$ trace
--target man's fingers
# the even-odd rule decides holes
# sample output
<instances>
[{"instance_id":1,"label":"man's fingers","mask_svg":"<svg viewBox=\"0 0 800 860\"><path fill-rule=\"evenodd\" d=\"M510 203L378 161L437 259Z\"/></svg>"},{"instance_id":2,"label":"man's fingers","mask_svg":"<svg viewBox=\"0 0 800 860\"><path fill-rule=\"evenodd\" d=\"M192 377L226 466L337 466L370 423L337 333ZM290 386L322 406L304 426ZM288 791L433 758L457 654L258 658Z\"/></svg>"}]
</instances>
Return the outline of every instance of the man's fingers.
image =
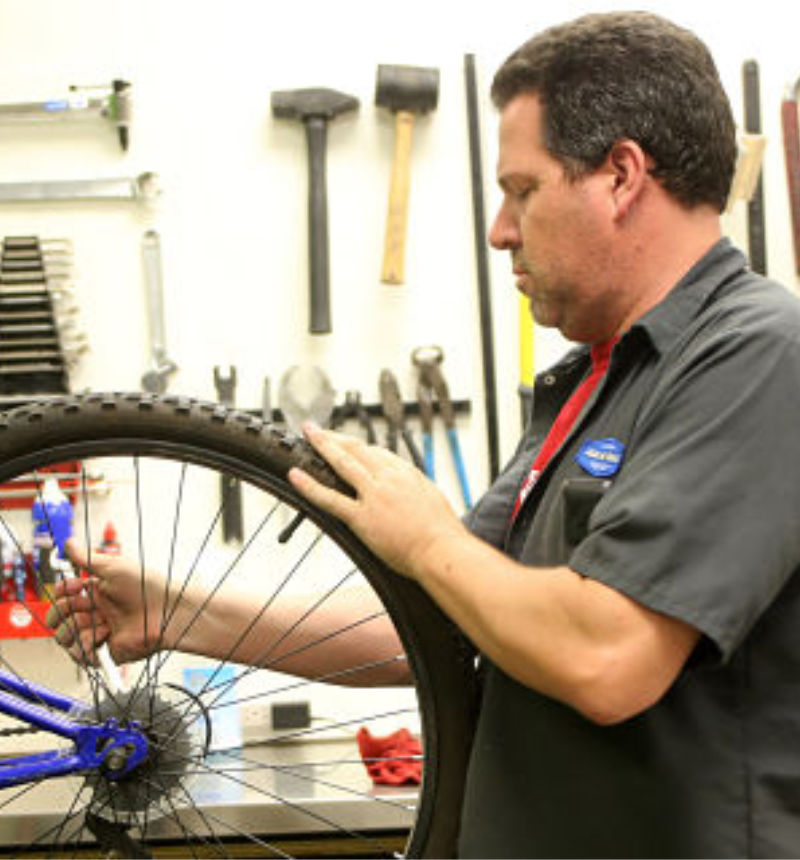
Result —
<instances>
[{"instance_id":1,"label":"man's fingers","mask_svg":"<svg viewBox=\"0 0 800 860\"><path fill-rule=\"evenodd\" d=\"M53 586L53 592L56 598L69 597L70 599L74 596L85 592L85 590L97 581L93 579L87 579L76 577L60 577Z\"/></svg>"},{"instance_id":2,"label":"man's fingers","mask_svg":"<svg viewBox=\"0 0 800 860\"><path fill-rule=\"evenodd\" d=\"M337 491L322 485L305 472L297 467L293 467L288 474L288 480L299 493L318 507L347 523L353 508L353 500Z\"/></svg>"},{"instance_id":3,"label":"man's fingers","mask_svg":"<svg viewBox=\"0 0 800 860\"><path fill-rule=\"evenodd\" d=\"M365 446L360 441L333 431L327 431L310 422L303 425L303 430L308 440L314 448L329 464L340 477L357 489L363 480L369 478L369 473L362 456Z\"/></svg>"},{"instance_id":4,"label":"man's fingers","mask_svg":"<svg viewBox=\"0 0 800 860\"><path fill-rule=\"evenodd\" d=\"M88 592L86 582L81 580L66 580L56 591L56 599L50 607L45 617L45 623L51 627L57 626L66 617L78 612L89 612L96 611L96 598Z\"/></svg>"},{"instance_id":5,"label":"man's fingers","mask_svg":"<svg viewBox=\"0 0 800 860\"><path fill-rule=\"evenodd\" d=\"M55 630L54 637L60 646L65 648L76 662L95 664L94 651L107 641L111 631L105 624L91 625L77 631L71 622L66 622Z\"/></svg>"},{"instance_id":6,"label":"man's fingers","mask_svg":"<svg viewBox=\"0 0 800 860\"><path fill-rule=\"evenodd\" d=\"M64 544L64 549L67 556L77 568L88 568L88 554L85 549L74 537L69 537Z\"/></svg>"},{"instance_id":7,"label":"man's fingers","mask_svg":"<svg viewBox=\"0 0 800 860\"><path fill-rule=\"evenodd\" d=\"M77 569L87 570L99 578L108 573L110 568L117 557L95 550L90 551L73 537L69 537L64 544L65 554Z\"/></svg>"}]
</instances>

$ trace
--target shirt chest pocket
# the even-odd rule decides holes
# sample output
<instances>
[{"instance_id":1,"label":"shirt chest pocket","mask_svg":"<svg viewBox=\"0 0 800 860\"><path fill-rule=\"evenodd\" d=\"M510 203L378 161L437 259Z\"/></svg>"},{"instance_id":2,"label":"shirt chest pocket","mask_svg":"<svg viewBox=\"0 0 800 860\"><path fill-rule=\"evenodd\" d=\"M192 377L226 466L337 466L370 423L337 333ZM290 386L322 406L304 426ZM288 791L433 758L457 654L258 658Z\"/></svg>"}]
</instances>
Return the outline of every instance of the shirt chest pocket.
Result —
<instances>
[{"instance_id":1,"label":"shirt chest pocket","mask_svg":"<svg viewBox=\"0 0 800 860\"><path fill-rule=\"evenodd\" d=\"M562 539L565 550L570 551L576 547L588 534L590 517L596 506L613 482L607 479L586 477L581 476L565 479L561 487L561 500L562 520L561 525Z\"/></svg>"}]
</instances>

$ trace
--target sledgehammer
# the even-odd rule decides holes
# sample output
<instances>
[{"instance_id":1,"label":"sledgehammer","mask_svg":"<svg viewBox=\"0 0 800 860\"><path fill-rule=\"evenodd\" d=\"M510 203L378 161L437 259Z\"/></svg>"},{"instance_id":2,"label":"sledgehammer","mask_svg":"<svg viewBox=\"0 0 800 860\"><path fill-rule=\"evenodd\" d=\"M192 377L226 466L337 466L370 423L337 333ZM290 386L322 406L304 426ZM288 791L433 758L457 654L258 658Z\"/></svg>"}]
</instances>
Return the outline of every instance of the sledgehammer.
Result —
<instances>
[{"instance_id":1,"label":"sledgehammer","mask_svg":"<svg viewBox=\"0 0 800 860\"><path fill-rule=\"evenodd\" d=\"M406 66L380 65L378 69L375 99L376 105L388 108L396 114L396 133L384 246L384 253L381 280L388 284L402 284L404 280L404 269L409 186L410 157L414 117L416 113L422 114L437 107L439 80L438 69Z\"/></svg>"},{"instance_id":2,"label":"sledgehammer","mask_svg":"<svg viewBox=\"0 0 800 860\"><path fill-rule=\"evenodd\" d=\"M314 333L327 333L331 331L327 205L325 159L328 121L342 113L356 109L359 103L356 98L330 89L322 88L309 88L289 91L273 92L271 98L272 110L275 117L297 119L305 122L309 164L309 258L310 280L310 315L309 332Z\"/></svg>"}]
</instances>

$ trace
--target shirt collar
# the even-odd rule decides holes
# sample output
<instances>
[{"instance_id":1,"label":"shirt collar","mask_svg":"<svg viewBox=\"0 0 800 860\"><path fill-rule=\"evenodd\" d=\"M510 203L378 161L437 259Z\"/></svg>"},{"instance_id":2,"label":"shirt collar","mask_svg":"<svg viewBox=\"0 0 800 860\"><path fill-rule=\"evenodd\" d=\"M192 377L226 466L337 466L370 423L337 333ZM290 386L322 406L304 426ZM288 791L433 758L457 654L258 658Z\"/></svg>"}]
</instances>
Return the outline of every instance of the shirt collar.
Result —
<instances>
[{"instance_id":1,"label":"shirt collar","mask_svg":"<svg viewBox=\"0 0 800 860\"><path fill-rule=\"evenodd\" d=\"M633 324L629 330L619 339L624 343L630 340L636 341L644 335L658 353L663 354L685 330L717 287L726 280L744 269L747 264L745 255L724 236L714 244L685 274L663 300ZM568 371L578 365L588 364L590 359L590 346L583 344L574 345L550 368L541 375L546 376L558 371Z\"/></svg>"},{"instance_id":2,"label":"shirt collar","mask_svg":"<svg viewBox=\"0 0 800 860\"><path fill-rule=\"evenodd\" d=\"M646 333L657 352L663 353L686 328L717 287L723 282L746 267L746 256L725 237L715 243L689 270L662 301L632 325L631 332L637 329Z\"/></svg>"}]
</instances>

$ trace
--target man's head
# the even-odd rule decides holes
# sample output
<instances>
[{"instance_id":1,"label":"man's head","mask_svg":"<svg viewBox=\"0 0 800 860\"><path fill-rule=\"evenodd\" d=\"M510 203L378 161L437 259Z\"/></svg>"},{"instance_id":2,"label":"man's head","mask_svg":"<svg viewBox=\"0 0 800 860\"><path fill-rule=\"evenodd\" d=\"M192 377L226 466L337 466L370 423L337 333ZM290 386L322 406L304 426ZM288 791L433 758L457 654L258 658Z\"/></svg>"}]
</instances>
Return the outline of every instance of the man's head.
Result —
<instances>
[{"instance_id":1,"label":"man's head","mask_svg":"<svg viewBox=\"0 0 800 860\"><path fill-rule=\"evenodd\" d=\"M707 203L721 212L726 204L736 161L735 127L731 109L709 50L695 35L655 15L641 11L589 15L549 29L533 37L510 56L496 73L491 90L494 103L501 109L521 93L536 93L543 108L543 140L550 154L560 162L570 176L576 177L598 168L616 141L626 138L637 142L653 162L651 173L668 192L688 207Z\"/></svg>"},{"instance_id":2,"label":"man's head","mask_svg":"<svg viewBox=\"0 0 800 860\"><path fill-rule=\"evenodd\" d=\"M510 250L518 289L529 298L534 318L543 325L557 328L570 340L595 343L621 333L661 300L687 270L720 236L719 214L725 204L735 164L736 142L730 107L707 49L690 33L647 13L615 13L588 16L537 35L511 56L497 73L491 94L500 110L500 143L497 176L504 197L488 237L495 248Z\"/></svg>"}]
</instances>

